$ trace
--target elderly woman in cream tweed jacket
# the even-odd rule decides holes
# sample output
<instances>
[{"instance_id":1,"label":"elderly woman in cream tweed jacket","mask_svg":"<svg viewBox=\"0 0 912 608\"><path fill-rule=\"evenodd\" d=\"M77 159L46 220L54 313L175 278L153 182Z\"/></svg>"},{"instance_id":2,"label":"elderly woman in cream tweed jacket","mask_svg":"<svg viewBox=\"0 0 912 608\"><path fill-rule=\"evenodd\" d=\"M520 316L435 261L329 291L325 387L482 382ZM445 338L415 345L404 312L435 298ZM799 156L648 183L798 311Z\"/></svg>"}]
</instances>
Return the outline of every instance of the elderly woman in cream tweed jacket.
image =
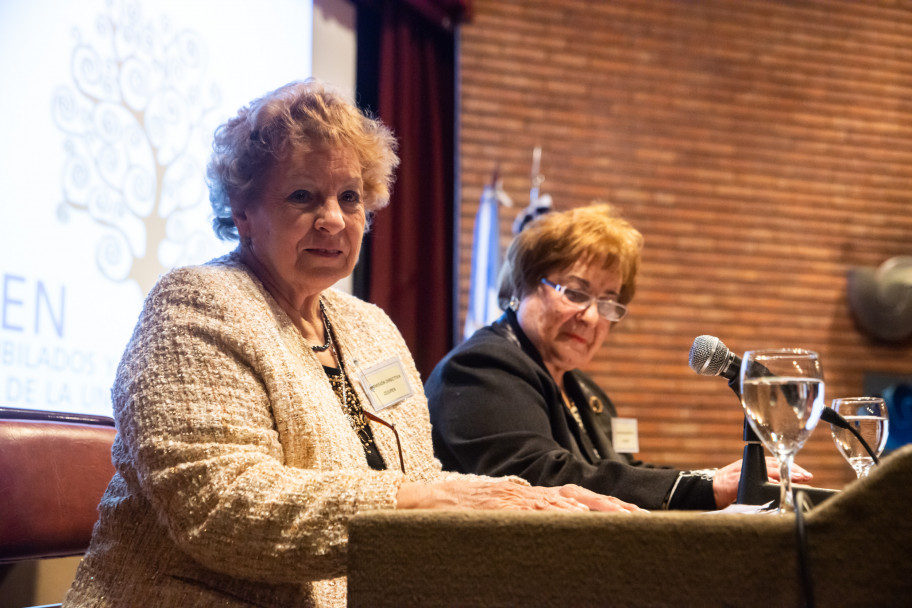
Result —
<instances>
[{"instance_id":1,"label":"elderly woman in cream tweed jacket","mask_svg":"<svg viewBox=\"0 0 912 608\"><path fill-rule=\"evenodd\" d=\"M289 84L253 102L217 130L208 172L217 234L241 240L237 251L202 266L177 269L164 276L150 293L118 370L112 396L118 435L112 451L116 472L103 498L90 549L65 600L65 606L344 606L347 521L356 513L378 508L474 508L635 510L631 505L575 487L536 488L522 482L442 473L432 451L426 402L418 373L398 330L380 309L330 287L351 272L357 260L368 213L386 205L397 159L393 136L381 122L362 115L349 101L320 82L308 81Z\"/></svg>"}]
</instances>

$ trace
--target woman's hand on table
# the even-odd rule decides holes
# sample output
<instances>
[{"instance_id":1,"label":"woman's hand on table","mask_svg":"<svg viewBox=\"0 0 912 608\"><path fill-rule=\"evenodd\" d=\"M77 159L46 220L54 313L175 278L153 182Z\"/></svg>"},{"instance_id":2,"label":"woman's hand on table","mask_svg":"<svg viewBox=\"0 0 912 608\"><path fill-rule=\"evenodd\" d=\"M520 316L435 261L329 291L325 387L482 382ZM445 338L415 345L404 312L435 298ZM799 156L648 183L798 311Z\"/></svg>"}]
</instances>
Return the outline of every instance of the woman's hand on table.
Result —
<instances>
[{"instance_id":1,"label":"woman's hand on table","mask_svg":"<svg viewBox=\"0 0 912 608\"><path fill-rule=\"evenodd\" d=\"M481 481L452 480L444 482L428 483L403 482L397 495L397 509L477 509L500 510L558 510L584 512L592 510L615 512L633 512L642 511L638 507L615 498L595 493L575 485L552 487L528 486L509 481Z\"/></svg>"}]
</instances>

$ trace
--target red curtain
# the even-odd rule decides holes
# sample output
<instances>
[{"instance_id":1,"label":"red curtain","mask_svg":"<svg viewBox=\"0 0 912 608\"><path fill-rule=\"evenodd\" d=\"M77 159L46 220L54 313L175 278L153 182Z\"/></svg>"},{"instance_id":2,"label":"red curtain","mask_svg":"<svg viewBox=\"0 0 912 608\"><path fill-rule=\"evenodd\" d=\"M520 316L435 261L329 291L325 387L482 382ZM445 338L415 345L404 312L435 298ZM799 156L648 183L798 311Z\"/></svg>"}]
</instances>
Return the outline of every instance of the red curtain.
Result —
<instances>
[{"instance_id":1,"label":"red curtain","mask_svg":"<svg viewBox=\"0 0 912 608\"><path fill-rule=\"evenodd\" d=\"M371 10L383 10L389 7L397 8L396 5L405 5L426 20L422 23L414 22L417 27L422 28L430 24L439 26L445 29L451 29L461 21L467 19L471 11L471 0L354 0L355 4L361 7L365 7Z\"/></svg>"},{"instance_id":2,"label":"red curtain","mask_svg":"<svg viewBox=\"0 0 912 608\"><path fill-rule=\"evenodd\" d=\"M356 278L356 293L382 307L398 326L424 378L453 345L453 311L455 71L455 39L452 26L467 12L466 0L372 0L358 3L358 94L361 105L373 110L397 135L401 162L389 207L375 215L372 231L364 241L362 279Z\"/></svg>"}]
</instances>

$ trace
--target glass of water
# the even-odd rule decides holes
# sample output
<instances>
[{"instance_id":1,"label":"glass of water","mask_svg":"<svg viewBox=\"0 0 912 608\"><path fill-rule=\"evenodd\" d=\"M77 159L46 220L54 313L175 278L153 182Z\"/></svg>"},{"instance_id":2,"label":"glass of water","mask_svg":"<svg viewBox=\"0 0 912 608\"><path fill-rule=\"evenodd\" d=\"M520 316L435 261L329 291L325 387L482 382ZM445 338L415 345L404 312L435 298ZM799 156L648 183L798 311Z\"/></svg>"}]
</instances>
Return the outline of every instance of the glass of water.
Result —
<instances>
[{"instance_id":1,"label":"glass of water","mask_svg":"<svg viewBox=\"0 0 912 608\"><path fill-rule=\"evenodd\" d=\"M799 349L769 349L749 351L743 357L740 371L741 399L749 423L766 448L778 459L780 478L779 514L794 513L795 508L792 491L791 470L795 456L816 426L824 407L824 384L823 373L817 352Z\"/></svg>"},{"instance_id":2,"label":"glass of water","mask_svg":"<svg viewBox=\"0 0 912 608\"><path fill-rule=\"evenodd\" d=\"M832 408L844 418L861 436L878 458L887 443L889 425L886 405L883 399L876 397L852 397L833 400ZM866 477L874 464L874 460L854 434L849 430L830 424L834 441L840 452L852 467L858 478Z\"/></svg>"}]
</instances>

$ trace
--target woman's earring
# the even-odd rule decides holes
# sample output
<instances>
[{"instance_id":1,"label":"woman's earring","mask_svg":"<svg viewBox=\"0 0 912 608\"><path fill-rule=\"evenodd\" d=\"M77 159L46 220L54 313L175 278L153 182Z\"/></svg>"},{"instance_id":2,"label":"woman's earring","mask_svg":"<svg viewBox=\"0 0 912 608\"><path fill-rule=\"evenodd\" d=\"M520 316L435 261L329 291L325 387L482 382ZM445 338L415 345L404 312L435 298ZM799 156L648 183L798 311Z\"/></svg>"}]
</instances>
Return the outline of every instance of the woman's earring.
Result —
<instances>
[{"instance_id":1,"label":"woman's earring","mask_svg":"<svg viewBox=\"0 0 912 608\"><path fill-rule=\"evenodd\" d=\"M509 308L514 311L514 312L518 310L519 305L520 301L515 295L510 298L508 305Z\"/></svg>"}]
</instances>

